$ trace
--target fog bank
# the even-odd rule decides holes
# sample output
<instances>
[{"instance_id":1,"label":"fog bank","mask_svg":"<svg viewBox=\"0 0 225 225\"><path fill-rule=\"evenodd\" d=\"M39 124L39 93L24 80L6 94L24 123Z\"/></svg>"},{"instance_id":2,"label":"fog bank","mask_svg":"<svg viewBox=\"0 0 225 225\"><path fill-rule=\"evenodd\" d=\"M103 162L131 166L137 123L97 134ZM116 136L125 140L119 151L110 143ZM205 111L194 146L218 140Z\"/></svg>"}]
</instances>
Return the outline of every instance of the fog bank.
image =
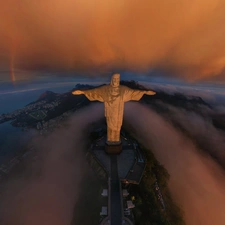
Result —
<instances>
[{"instance_id":1,"label":"fog bank","mask_svg":"<svg viewBox=\"0 0 225 225\"><path fill-rule=\"evenodd\" d=\"M187 138L179 132L168 122L149 108L137 103L128 103L125 108L125 121L132 126L135 137L147 148L151 149L160 163L166 168L171 176L169 183L169 187L174 200L181 206L185 213L185 220L188 225L221 225L225 224L225 216L224 212L225 204L225 176L223 170L208 156L200 154L195 145Z\"/></svg>"},{"instance_id":2,"label":"fog bank","mask_svg":"<svg viewBox=\"0 0 225 225\"><path fill-rule=\"evenodd\" d=\"M80 182L86 171L87 164L85 160L85 153L88 142L88 126L92 123L97 121L103 117L103 107L99 104L94 104L89 107L79 110L60 128L55 131L47 137L39 137L33 140L33 144L37 150L36 159L33 159L28 162L24 171L9 179L1 186L0 201L0 224L11 225L70 225L74 212L74 208L80 189Z\"/></svg>"}]
</instances>

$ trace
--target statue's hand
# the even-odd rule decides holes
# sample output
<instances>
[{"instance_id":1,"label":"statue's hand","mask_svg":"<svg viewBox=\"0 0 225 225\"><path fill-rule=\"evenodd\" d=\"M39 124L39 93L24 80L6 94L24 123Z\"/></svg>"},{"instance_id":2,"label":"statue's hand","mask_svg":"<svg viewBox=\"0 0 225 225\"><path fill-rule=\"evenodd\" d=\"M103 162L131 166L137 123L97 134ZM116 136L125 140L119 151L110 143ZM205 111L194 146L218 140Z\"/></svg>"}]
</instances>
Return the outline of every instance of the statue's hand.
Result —
<instances>
[{"instance_id":1,"label":"statue's hand","mask_svg":"<svg viewBox=\"0 0 225 225\"><path fill-rule=\"evenodd\" d=\"M84 92L80 90L76 90L71 93L74 95L79 95L84 94Z\"/></svg>"},{"instance_id":2,"label":"statue's hand","mask_svg":"<svg viewBox=\"0 0 225 225\"><path fill-rule=\"evenodd\" d=\"M155 95L157 93L153 91L145 91L145 94L148 95Z\"/></svg>"}]
</instances>

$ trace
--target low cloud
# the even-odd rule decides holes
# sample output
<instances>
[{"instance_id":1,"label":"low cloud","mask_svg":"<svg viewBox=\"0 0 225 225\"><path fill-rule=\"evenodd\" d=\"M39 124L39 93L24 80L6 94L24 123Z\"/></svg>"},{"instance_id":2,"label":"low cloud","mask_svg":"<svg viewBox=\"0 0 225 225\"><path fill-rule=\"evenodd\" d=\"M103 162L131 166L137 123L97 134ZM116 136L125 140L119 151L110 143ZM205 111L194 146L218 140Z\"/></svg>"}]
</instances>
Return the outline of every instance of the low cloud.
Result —
<instances>
[{"instance_id":1,"label":"low cloud","mask_svg":"<svg viewBox=\"0 0 225 225\"><path fill-rule=\"evenodd\" d=\"M79 195L81 181L87 173L87 164L85 160L85 152L87 148L87 140L90 124L97 121L103 117L103 106L96 104L89 107L82 109L77 112L65 123L63 128L58 129L47 137L39 137L32 142L37 151L35 160L30 159L27 163L26 168L21 172L10 178L1 185L0 220L0 224L9 225L26 225L30 224L35 225L69 225L74 217L74 207Z\"/></svg>"},{"instance_id":2,"label":"low cloud","mask_svg":"<svg viewBox=\"0 0 225 225\"><path fill-rule=\"evenodd\" d=\"M172 95L175 93L180 93L189 96L196 96L200 97L206 102L214 106L214 107L218 107L218 105L224 105L225 101L225 95L224 88L221 86L217 87L219 86L213 85L215 86L205 85L191 85L187 83L185 84L178 84L180 83L174 84L167 84L166 82L162 83L152 82L139 82L139 83L148 88L153 89L156 91L162 91Z\"/></svg>"},{"instance_id":3,"label":"low cloud","mask_svg":"<svg viewBox=\"0 0 225 225\"><path fill-rule=\"evenodd\" d=\"M214 126L210 115L214 113L214 114L218 113L225 113L224 107L217 108L214 110L205 107L199 106L198 109L201 114L197 114L196 112L188 111L184 109L174 107L164 103L160 103L170 112L166 117L166 118L177 125L188 134L201 149L201 151L204 151L209 154L217 160L224 169L225 167L225 153L224 149L225 145L225 132L219 129Z\"/></svg>"},{"instance_id":4,"label":"low cloud","mask_svg":"<svg viewBox=\"0 0 225 225\"><path fill-rule=\"evenodd\" d=\"M200 152L192 141L176 129L167 121L147 107L136 103L127 103L125 110L125 122L131 125L135 136L141 143L152 151L158 160L168 171L171 176L169 183L169 188L174 199L181 207L185 213L184 218L187 225L209 225L213 224L218 225L223 225L225 222L224 206L225 208L225 197L224 193L225 187L225 176L224 172L212 158L208 154L200 153Z\"/></svg>"}]
</instances>

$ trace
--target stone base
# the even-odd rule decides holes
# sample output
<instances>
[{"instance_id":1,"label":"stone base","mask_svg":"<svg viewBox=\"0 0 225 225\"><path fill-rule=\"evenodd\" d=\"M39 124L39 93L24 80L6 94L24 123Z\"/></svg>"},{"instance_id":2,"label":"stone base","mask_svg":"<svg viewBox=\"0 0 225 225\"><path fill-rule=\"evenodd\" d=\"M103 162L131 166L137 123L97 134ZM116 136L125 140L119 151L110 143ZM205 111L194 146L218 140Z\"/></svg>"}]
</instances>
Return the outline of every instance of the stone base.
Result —
<instances>
[{"instance_id":1,"label":"stone base","mask_svg":"<svg viewBox=\"0 0 225 225\"><path fill-rule=\"evenodd\" d=\"M106 142L105 147L105 152L108 154L120 154L122 151L122 144L121 142L117 143L110 143Z\"/></svg>"}]
</instances>

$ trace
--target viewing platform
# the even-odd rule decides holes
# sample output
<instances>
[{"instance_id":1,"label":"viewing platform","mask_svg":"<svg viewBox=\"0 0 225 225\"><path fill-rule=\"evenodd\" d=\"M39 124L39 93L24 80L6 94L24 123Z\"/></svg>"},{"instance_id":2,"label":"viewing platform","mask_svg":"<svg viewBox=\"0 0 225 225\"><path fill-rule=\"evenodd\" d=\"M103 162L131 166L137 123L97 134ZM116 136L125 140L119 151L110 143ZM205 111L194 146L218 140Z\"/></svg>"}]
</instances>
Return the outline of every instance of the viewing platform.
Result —
<instances>
[{"instance_id":1,"label":"viewing platform","mask_svg":"<svg viewBox=\"0 0 225 225\"><path fill-rule=\"evenodd\" d=\"M139 184L141 180L145 167L146 162L142 154L136 141L121 134L122 152L119 154L107 154L105 151L106 135L103 135L94 142L90 151L92 155L100 165L107 173L108 177L108 189L103 189L102 196L108 198L108 206L103 206L102 209L101 215L103 218L99 225L133 225L130 215L131 211L134 206L132 202L127 199L129 194L127 191L122 189L122 184Z\"/></svg>"}]
</instances>

